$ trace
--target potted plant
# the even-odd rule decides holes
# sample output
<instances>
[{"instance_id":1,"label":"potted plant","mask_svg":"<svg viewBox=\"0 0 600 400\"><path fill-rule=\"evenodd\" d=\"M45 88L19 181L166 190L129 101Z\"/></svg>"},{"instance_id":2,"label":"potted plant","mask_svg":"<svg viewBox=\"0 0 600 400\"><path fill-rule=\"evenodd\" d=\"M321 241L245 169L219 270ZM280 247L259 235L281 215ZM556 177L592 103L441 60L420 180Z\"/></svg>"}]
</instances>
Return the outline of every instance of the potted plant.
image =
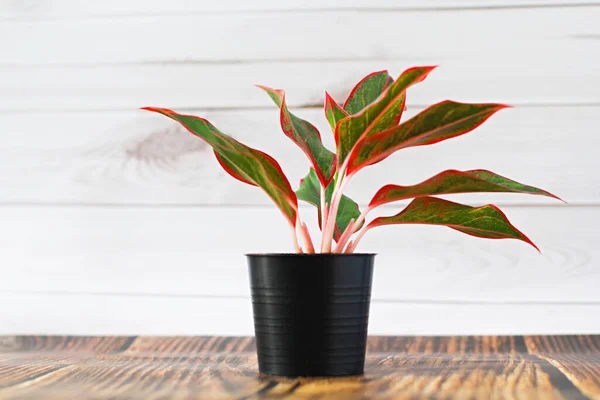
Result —
<instances>
[{"instance_id":1,"label":"potted plant","mask_svg":"<svg viewBox=\"0 0 600 400\"><path fill-rule=\"evenodd\" d=\"M260 188L274 201L289 224L295 254L248 254L259 368L262 373L289 376L338 376L363 374L374 255L355 252L366 232L379 226L394 224L419 224L442 225L473 236L492 239L514 238L523 241L537 248L530 239L512 225L503 213L493 205L473 207L434 197L438 195L474 192L511 192L557 197L546 191L511 180L486 170L444 171L418 184L410 186L388 185L381 188L363 210L343 192L350 181L363 168L381 161L401 149L432 144L471 132L507 104L472 104L444 101L431 106L405 122L400 122L405 107L406 89L424 80L435 67L424 66L407 69L394 81L387 71L371 72L355 86L342 106L326 93L324 112L335 138L336 153L323 146L320 134L315 126L291 113L287 107L284 91L261 86L277 106L282 130L305 154L310 162L310 170L295 192L276 160L264 152L248 147L222 132L205 119L150 106L144 109L162 114L176 121L212 146L217 162L235 179ZM316 206L322 236L320 246L316 246L298 211L298 199ZM367 220L370 212L380 205L412 198L410 205L394 215Z\"/></svg>"}]
</instances>

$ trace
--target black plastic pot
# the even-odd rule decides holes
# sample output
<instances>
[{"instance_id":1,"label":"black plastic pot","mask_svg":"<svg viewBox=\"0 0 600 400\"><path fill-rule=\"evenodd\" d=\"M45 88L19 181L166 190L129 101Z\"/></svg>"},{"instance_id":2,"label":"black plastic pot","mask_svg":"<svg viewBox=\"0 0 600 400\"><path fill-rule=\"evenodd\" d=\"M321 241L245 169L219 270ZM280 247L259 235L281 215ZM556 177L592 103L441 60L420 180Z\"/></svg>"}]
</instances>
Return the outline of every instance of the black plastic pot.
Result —
<instances>
[{"instance_id":1,"label":"black plastic pot","mask_svg":"<svg viewBox=\"0 0 600 400\"><path fill-rule=\"evenodd\" d=\"M259 369L261 373L292 377L341 376L362 375L364 367L373 270L374 254L249 254L248 258Z\"/></svg>"}]
</instances>

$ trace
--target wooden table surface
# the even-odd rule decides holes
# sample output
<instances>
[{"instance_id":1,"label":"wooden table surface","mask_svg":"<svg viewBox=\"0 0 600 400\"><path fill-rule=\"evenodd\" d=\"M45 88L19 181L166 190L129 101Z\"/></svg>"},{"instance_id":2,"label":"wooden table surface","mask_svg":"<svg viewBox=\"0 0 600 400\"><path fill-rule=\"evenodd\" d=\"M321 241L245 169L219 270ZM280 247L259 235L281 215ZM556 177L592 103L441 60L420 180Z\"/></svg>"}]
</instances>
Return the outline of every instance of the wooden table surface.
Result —
<instances>
[{"instance_id":1,"label":"wooden table surface","mask_svg":"<svg viewBox=\"0 0 600 400\"><path fill-rule=\"evenodd\" d=\"M366 376L335 379L281 379L258 375L253 338L234 337L122 337L22 336L0 337L0 398L48 399L202 399L309 398L322 399L481 398L600 399L600 336L578 336L394 337L369 337Z\"/></svg>"}]
</instances>

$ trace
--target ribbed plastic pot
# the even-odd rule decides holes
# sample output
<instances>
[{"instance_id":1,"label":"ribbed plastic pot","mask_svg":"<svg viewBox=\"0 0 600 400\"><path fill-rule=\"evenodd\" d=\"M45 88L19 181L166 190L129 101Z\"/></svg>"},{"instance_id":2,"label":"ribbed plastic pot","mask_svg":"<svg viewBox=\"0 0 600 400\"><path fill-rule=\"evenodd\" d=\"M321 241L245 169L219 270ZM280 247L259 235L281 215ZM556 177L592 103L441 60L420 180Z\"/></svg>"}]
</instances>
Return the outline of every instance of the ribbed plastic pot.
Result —
<instances>
[{"instance_id":1,"label":"ribbed plastic pot","mask_svg":"<svg viewBox=\"0 0 600 400\"><path fill-rule=\"evenodd\" d=\"M374 260L374 254L248 254L248 259L259 370L265 374L293 377L323 377L360 375L364 373L366 345Z\"/></svg>"}]
</instances>

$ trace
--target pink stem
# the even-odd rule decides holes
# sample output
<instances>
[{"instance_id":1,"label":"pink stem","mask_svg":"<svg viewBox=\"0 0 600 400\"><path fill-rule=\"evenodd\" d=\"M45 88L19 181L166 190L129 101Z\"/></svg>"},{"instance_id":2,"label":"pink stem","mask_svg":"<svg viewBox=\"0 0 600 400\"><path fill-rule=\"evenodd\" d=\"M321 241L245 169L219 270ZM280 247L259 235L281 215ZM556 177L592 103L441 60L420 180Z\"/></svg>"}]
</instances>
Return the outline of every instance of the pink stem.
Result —
<instances>
[{"instance_id":1,"label":"pink stem","mask_svg":"<svg viewBox=\"0 0 600 400\"><path fill-rule=\"evenodd\" d=\"M323 238L324 244L323 242L322 251L324 253L330 253L332 247L333 235L335 227L336 219L340 201L342 196L343 191L349 180L350 179L341 175L341 184L338 180L339 186L335 188L332 196L332 200L330 205L329 216Z\"/></svg>"},{"instance_id":2,"label":"pink stem","mask_svg":"<svg viewBox=\"0 0 600 400\"><path fill-rule=\"evenodd\" d=\"M314 245L306 224L307 223L301 223L300 228L300 234L306 246L306 252L310 254L315 253Z\"/></svg>"},{"instance_id":3,"label":"pink stem","mask_svg":"<svg viewBox=\"0 0 600 400\"><path fill-rule=\"evenodd\" d=\"M296 231L296 227L290 223L290 225L292 232L292 236L293 242L295 249L296 253L303 253L303 251L299 244L297 235Z\"/></svg>"},{"instance_id":4,"label":"pink stem","mask_svg":"<svg viewBox=\"0 0 600 400\"><path fill-rule=\"evenodd\" d=\"M354 229L352 233L353 233L357 232L360 228L360 226L365 219L367 215L372 209L371 207L368 207L363 210L363 211L359 216L356 221L354 225Z\"/></svg>"},{"instance_id":5,"label":"pink stem","mask_svg":"<svg viewBox=\"0 0 600 400\"><path fill-rule=\"evenodd\" d=\"M346 248L343 252L346 253L353 253L354 249L354 243L351 239Z\"/></svg>"},{"instance_id":6,"label":"pink stem","mask_svg":"<svg viewBox=\"0 0 600 400\"><path fill-rule=\"evenodd\" d=\"M339 239L334 251L334 253L341 253L344 251L342 251L353 232L354 234L354 228L355 224L354 219L351 219L349 223L341 237Z\"/></svg>"},{"instance_id":7,"label":"pink stem","mask_svg":"<svg viewBox=\"0 0 600 400\"><path fill-rule=\"evenodd\" d=\"M321 244L321 252L323 248L324 238L323 232L324 233L328 218L329 213L328 212L328 206L326 200L326 188L324 188L322 184L321 186L320 196L321 206L321 229L322 233Z\"/></svg>"},{"instance_id":8,"label":"pink stem","mask_svg":"<svg viewBox=\"0 0 600 400\"><path fill-rule=\"evenodd\" d=\"M361 240L365 234L370 228L368 224L365 224L362 229L359 230L359 232L353 242L351 252L353 252L356 248Z\"/></svg>"}]
</instances>

